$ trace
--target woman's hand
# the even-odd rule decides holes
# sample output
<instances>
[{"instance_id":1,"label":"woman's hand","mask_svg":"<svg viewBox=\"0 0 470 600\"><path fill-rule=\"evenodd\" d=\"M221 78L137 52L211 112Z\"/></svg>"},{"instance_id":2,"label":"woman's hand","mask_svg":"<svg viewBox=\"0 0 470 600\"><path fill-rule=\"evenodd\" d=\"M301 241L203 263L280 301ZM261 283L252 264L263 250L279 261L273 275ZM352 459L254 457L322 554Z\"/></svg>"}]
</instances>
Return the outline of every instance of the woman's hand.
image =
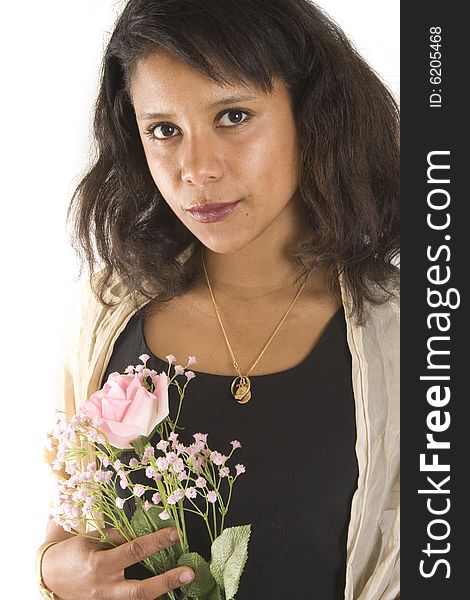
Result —
<instances>
[{"instance_id":1,"label":"woman's hand","mask_svg":"<svg viewBox=\"0 0 470 600\"><path fill-rule=\"evenodd\" d=\"M194 572L186 567L179 567L168 571L161 575L142 580L125 580L124 569L150 556L161 549L171 546L178 541L177 529L165 528L157 532L140 537L128 543L116 530L111 529L107 530L110 545L87 537L75 535L52 546L45 552L42 565L42 572L44 583L60 600L152 600L194 579Z\"/></svg>"}]
</instances>

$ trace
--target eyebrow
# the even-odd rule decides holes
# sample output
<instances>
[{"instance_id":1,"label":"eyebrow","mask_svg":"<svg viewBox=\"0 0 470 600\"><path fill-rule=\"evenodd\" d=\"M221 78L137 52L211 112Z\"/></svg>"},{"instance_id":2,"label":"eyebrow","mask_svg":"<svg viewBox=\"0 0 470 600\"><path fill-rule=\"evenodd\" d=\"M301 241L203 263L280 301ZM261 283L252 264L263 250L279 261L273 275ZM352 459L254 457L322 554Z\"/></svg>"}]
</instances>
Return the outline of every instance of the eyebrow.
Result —
<instances>
[{"instance_id":1,"label":"eyebrow","mask_svg":"<svg viewBox=\"0 0 470 600\"><path fill-rule=\"evenodd\" d=\"M207 109L208 111L223 107L225 106L232 105L244 102L250 102L258 100L261 96L253 95L233 95L221 99L207 105ZM139 115L139 119L144 120L151 120L160 119L164 120L173 118L175 116L171 113L145 112Z\"/></svg>"}]
</instances>

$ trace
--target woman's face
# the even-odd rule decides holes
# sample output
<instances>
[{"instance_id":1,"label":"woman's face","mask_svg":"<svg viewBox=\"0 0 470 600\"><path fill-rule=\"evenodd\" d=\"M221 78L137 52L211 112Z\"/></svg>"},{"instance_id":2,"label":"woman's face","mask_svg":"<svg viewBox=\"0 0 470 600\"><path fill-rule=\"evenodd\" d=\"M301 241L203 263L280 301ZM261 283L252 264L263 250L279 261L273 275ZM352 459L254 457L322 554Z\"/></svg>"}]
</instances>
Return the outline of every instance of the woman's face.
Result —
<instances>
[{"instance_id":1,"label":"woman's face","mask_svg":"<svg viewBox=\"0 0 470 600\"><path fill-rule=\"evenodd\" d=\"M218 253L231 254L263 236L263 241L296 234L299 224L300 203L294 195L298 185L298 155L295 125L287 89L280 80L275 80L272 94L265 94L253 85L219 85L169 54L156 53L139 61L131 81L132 100L148 166L157 187L175 214L205 246Z\"/></svg>"}]
</instances>

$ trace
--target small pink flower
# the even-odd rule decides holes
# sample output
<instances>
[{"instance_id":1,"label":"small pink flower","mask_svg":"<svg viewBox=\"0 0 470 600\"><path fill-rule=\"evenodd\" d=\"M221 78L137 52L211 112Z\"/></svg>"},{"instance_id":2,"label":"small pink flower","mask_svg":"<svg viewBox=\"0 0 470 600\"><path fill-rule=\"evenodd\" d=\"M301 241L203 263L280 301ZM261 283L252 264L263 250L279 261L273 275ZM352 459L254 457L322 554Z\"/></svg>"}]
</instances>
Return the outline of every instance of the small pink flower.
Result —
<instances>
[{"instance_id":1,"label":"small pink flower","mask_svg":"<svg viewBox=\"0 0 470 600\"><path fill-rule=\"evenodd\" d=\"M77 499L82 500L80 499L84 499L87 495L87 490L86 492L85 488L78 488L80 489L76 492L77 496Z\"/></svg>"},{"instance_id":2,"label":"small pink flower","mask_svg":"<svg viewBox=\"0 0 470 600\"><path fill-rule=\"evenodd\" d=\"M174 464L178 459L178 457L176 453L174 452L168 452L166 456L166 460L167 460L169 464Z\"/></svg>"},{"instance_id":3,"label":"small pink flower","mask_svg":"<svg viewBox=\"0 0 470 600\"><path fill-rule=\"evenodd\" d=\"M178 454L189 451L188 450L188 449L183 443L179 442L175 442L173 445L173 447L177 454Z\"/></svg>"},{"instance_id":4,"label":"small pink flower","mask_svg":"<svg viewBox=\"0 0 470 600\"><path fill-rule=\"evenodd\" d=\"M152 504L148 501L146 500L144 503L144 510L147 511L152 507Z\"/></svg>"},{"instance_id":5,"label":"small pink flower","mask_svg":"<svg viewBox=\"0 0 470 600\"><path fill-rule=\"evenodd\" d=\"M67 509L65 510L64 511L69 519L76 519L79 515L79 507L75 505L67 505ZM85 507L90 506L89 502L89 498L88 496L85 500Z\"/></svg>"},{"instance_id":6,"label":"small pink flower","mask_svg":"<svg viewBox=\"0 0 470 600\"><path fill-rule=\"evenodd\" d=\"M204 460L201 456L197 455L191 457L191 467L194 471L199 472L203 466L205 461Z\"/></svg>"},{"instance_id":7,"label":"small pink flower","mask_svg":"<svg viewBox=\"0 0 470 600\"><path fill-rule=\"evenodd\" d=\"M129 462L129 466L131 467L135 467L139 464L137 459L135 458L131 458Z\"/></svg>"},{"instance_id":8,"label":"small pink flower","mask_svg":"<svg viewBox=\"0 0 470 600\"><path fill-rule=\"evenodd\" d=\"M159 518L163 520L167 520L170 519L170 515L167 510L163 510L159 515Z\"/></svg>"},{"instance_id":9,"label":"small pink flower","mask_svg":"<svg viewBox=\"0 0 470 600\"><path fill-rule=\"evenodd\" d=\"M201 442L197 442L192 444L187 448L187 452L190 457L194 456L200 452L204 446L205 445Z\"/></svg>"},{"instance_id":10,"label":"small pink flower","mask_svg":"<svg viewBox=\"0 0 470 600\"><path fill-rule=\"evenodd\" d=\"M197 363L196 357L194 356L189 356L187 366L189 366Z\"/></svg>"},{"instance_id":11,"label":"small pink flower","mask_svg":"<svg viewBox=\"0 0 470 600\"><path fill-rule=\"evenodd\" d=\"M93 511L92 507L85 505L82 508L82 513L86 518L87 516L89 517L91 516Z\"/></svg>"},{"instance_id":12,"label":"small pink flower","mask_svg":"<svg viewBox=\"0 0 470 600\"><path fill-rule=\"evenodd\" d=\"M168 496L167 500L168 504L175 504L181 500L184 496L185 495L184 490L181 489L181 488L177 488L170 496Z\"/></svg>"},{"instance_id":13,"label":"small pink flower","mask_svg":"<svg viewBox=\"0 0 470 600\"><path fill-rule=\"evenodd\" d=\"M142 457L142 463L145 464L149 461L150 457L155 455L154 454L155 452L153 447L151 446L147 446L144 451L144 453Z\"/></svg>"},{"instance_id":14,"label":"small pink flower","mask_svg":"<svg viewBox=\"0 0 470 600\"><path fill-rule=\"evenodd\" d=\"M223 467L219 470L219 474L221 478L226 477L229 475L230 469L227 467Z\"/></svg>"},{"instance_id":15,"label":"small pink flower","mask_svg":"<svg viewBox=\"0 0 470 600\"><path fill-rule=\"evenodd\" d=\"M178 364L179 365L175 365L174 370L176 375L180 375L184 373L184 368L183 366Z\"/></svg>"},{"instance_id":16,"label":"small pink flower","mask_svg":"<svg viewBox=\"0 0 470 600\"><path fill-rule=\"evenodd\" d=\"M184 471L184 463L182 459L180 458L178 458L172 465L172 470L176 473L180 473Z\"/></svg>"},{"instance_id":17,"label":"small pink flower","mask_svg":"<svg viewBox=\"0 0 470 600\"><path fill-rule=\"evenodd\" d=\"M159 504L161 501L161 494L158 492L157 492L153 494L152 498L152 502L155 504Z\"/></svg>"},{"instance_id":18,"label":"small pink flower","mask_svg":"<svg viewBox=\"0 0 470 600\"><path fill-rule=\"evenodd\" d=\"M187 371L186 370L185 375L188 381L196 377L196 374L192 371Z\"/></svg>"},{"instance_id":19,"label":"small pink flower","mask_svg":"<svg viewBox=\"0 0 470 600\"><path fill-rule=\"evenodd\" d=\"M176 443L178 440L178 435L180 435L173 432L168 436L168 438L171 442Z\"/></svg>"},{"instance_id":20,"label":"small pink flower","mask_svg":"<svg viewBox=\"0 0 470 600\"><path fill-rule=\"evenodd\" d=\"M206 487L207 483L205 478L201 476L195 482L196 487L201 488L202 488Z\"/></svg>"},{"instance_id":21,"label":"small pink flower","mask_svg":"<svg viewBox=\"0 0 470 600\"><path fill-rule=\"evenodd\" d=\"M165 440L161 440L157 443L156 448L159 450L165 452L169 444L169 442Z\"/></svg>"},{"instance_id":22,"label":"small pink flower","mask_svg":"<svg viewBox=\"0 0 470 600\"><path fill-rule=\"evenodd\" d=\"M219 466L223 464L227 459L228 457L223 455L217 451L213 451L210 455L210 461Z\"/></svg>"},{"instance_id":23,"label":"small pink flower","mask_svg":"<svg viewBox=\"0 0 470 600\"><path fill-rule=\"evenodd\" d=\"M241 448L241 444L238 440L234 440L230 442L234 450L238 448Z\"/></svg>"},{"instance_id":24,"label":"small pink flower","mask_svg":"<svg viewBox=\"0 0 470 600\"><path fill-rule=\"evenodd\" d=\"M126 477L121 477L120 480L120 487L123 489L127 489L128 487L128 481Z\"/></svg>"},{"instance_id":25,"label":"small pink flower","mask_svg":"<svg viewBox=\"0 0 470 600\"><path fill-rule=\"evenodd\" d=\"M145 364L150 358L151 357L147 354L141 354L143 355L139 356L139 360Z\"/></svg>"},{"instance_id":26,"label":"small pink flower","mask_svg":"<svg viewBox=\"0 0 470 600\"><path fill-rule=\"evenodd\" d=\"M204 444L206 443L208 435L206 432L206 434L200 433L195 433L193 436L196 442L201 442Z\"/></svg>"},{"instance_id":27,"label":"small pink flower","mask_svg":"<svg viewBox=\"0 0 470 600\"><path fill-rule=\"evenodd\" d=\"M77 464L74 462L66 465L65 470L69 475L73 475L76 473L77 469Z\"/></svg>"},{"instance_id":28,"label":"small pink flower","mask_svg":"<svg viewBox=\"0 0 470 600\"><path fill-rule=\"evenodd\" d=\"M195 498L197 495L197 490L193 487L188 487L185 492L186 497L189 499Z\"/></svg>"},{"instance_id":29,"label":"small pink flower","mask_svg":"<svg viewBox=\"0 0 470 600\"><path fill-rule=\"evenodd\" d=\"M154 479L157 474L157 472L154 467L150 466L148 468L147 466L145 473L147 478L152 479Z\"/></svg>"},{"instance_id":30,"label":"small pink flower","mask_svg":"<svg viewBox=\"0 0 470 600\"><path fill-rule=\"evenodd\" d=\"M95 498L93 496L89 496L85 498L85 504L82 509L83 514L88 515L90 515L92 511L92 508L95 502Z\"/></svg>"},{"instance_id":31,"label":"small pink flower","mask_svg":"<svg viewBox=\"0 0 470 600\"><path fill-rule=\"evenodd\" d=\"M181 470L183 471L178 472L178 480L181 481L186 481L188 478L188 476L185 470Z\"/></svg>"},{"instance_id":32,"label":"small pink flower","mask_svg":"<svg viewBox=\"0 0 470 600\"><path fill-rule=\"evenodd\" d=\"M217 500L217 496L216 492L212 490L207 494L207 498L208 502L213 503L215 503Z\"/></svg>"},{"instance_id":33,"label":"small pink flower","mask_svg":"<svg viewBox=\"0 0 470 600\"><path fill-rule=\"evenodd\" d=\"M122 467L123 466L121 461L119 459L114 462L113 467L116 471L119 471Z\"/></svg>"},{"instance_id":34,"label":"small pink flower","mask_svg":"<svg viewBox=\"0 0 470 600\"><path fill-rule=\"evenodd\" d=\"M102 470L97 470L95 473L94 478L95 482L101 483L105 481L107 472L106 472Z\"/></svg>"},{"instance_id":35,"label":"small pink flower","mask_svg":"<svg viewBox=\"0 0 470 600\"><path fill-rule=\"evenodd\" d=\"M241 464L237 464L235 467L237 476L243 473L245 473L245 466Z\"/></svg>"},{"instance_id":36,"label":"small pink flower","mask_svg":"<svg viewBox=\"0 0 470 600\"><path fill-rule=\"evenodd\" d=\"M182 500L185 496L185 490L181 488L177 488L174 492L175 496L178 500L178 501Z\"/></svg>"},{"instance_id":37,"label":"small pink flower","mask_svg":"<svg viewBox=\"0 0 470 600\"><path fill-rule=\"evenodd\" d=\"M103 418L99 416L96 416L92 418L91 422L92 426L98 428L102 425L103 421Z\"/></svg>"},{"instance_id":38,"label":"small pink flower","mask_svg":"<svg viewBox=\"0 0 470 600\"><path fill-rule=\"evenodd\" d=\"M144 486L140 484L136 484L134 487L134 488L133 492L136 497L141 497L145 492L145 488Z\"/></svg>"},{"instance_id":39,"label":"small pink flower","mask_svg":"<svg viewBox=\"0 0 470 600\"><path fill-rule=\"evenodd\" d=\"M158 457L156 461L156 466L159 471L166 471L168 467L168 460L164 457Z\"/></svg>"},{"instance_id":40,"label":"small pink flower","mask_svg":"<svg viewBox=\"0 0 470 600\"><path fill-rule=\"evenodd\" d=\"M171 364L176 360L176 357L172 354L170 354L165 357L168 363Z\"/></svg>"},{"instance_id":41,"label":"small pink flower","mask_svg":"<svg viewBox=\"0 0 470 600\"><path fill-rule=\"evenodd\" d=\"M150 371L150 377L153 384L156 389L159 385L160 378L160 374L154 371ZM165 376L166 378L166 373Z\"/></svg>"},{"instance_id":42,"label":"small pink flower","mask_svg":"<svg viewBox=\"0 0 470 600\"><path fill-rule=\"evenodd\" d=\"M122 509L124 507L125 501L124 499L117 497L115 500L116 507Z\"/></svg>"},{"instance_id":43,"label":"small pink flower","mask_svg":"<svg viewBox=\"0 0 470 600\"><path fill-rule=\"evenodd\" d=\"M134 374L134 367L133 365L129 365L125 370L124 373L127 374Z\"/></svg>"}]
</instances>

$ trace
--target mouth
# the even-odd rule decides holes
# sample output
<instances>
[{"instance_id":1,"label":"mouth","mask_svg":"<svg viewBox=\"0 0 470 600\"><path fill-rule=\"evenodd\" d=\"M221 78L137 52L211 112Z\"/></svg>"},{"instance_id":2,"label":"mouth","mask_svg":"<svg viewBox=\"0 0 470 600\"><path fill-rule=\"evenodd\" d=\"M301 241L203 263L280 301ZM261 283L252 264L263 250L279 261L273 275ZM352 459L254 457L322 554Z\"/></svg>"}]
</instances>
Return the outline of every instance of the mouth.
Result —
<instances>
[{"instance_id":1,"label":"mouth","mask_svg":"<svg viewBox=\"0 0 470 600\"><path fill-rule=\"evenodd\" d=\"M199 222L209 223L223 220L227 218L232 214L240 200L230 203L220 203L198 204L193 205L186 209L195 220Z\"/></svg>"}]
</instances>

